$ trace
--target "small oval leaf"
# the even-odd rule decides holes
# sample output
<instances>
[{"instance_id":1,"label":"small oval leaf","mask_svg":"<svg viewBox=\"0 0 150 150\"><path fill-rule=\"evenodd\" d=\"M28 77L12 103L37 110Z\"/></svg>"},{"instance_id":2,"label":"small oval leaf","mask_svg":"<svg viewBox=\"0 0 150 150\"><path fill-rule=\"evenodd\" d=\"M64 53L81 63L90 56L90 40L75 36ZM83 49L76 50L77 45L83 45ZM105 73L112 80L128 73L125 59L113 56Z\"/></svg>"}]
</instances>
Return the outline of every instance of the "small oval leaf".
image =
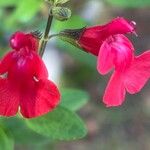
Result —
<instances>
[{"instance_id":1,"label":"small oval leaf","mask_svg":"<svg viewBox=\"0 0 150 150\"><path fill-rule=\"evenodd\" d=\"M135 0L137 1L133 0L128 1L126 0L107 0L110 4L116 6L126 8L130 8L141 7L150 6L150 0Z\"/></svg>"}]
</instances>

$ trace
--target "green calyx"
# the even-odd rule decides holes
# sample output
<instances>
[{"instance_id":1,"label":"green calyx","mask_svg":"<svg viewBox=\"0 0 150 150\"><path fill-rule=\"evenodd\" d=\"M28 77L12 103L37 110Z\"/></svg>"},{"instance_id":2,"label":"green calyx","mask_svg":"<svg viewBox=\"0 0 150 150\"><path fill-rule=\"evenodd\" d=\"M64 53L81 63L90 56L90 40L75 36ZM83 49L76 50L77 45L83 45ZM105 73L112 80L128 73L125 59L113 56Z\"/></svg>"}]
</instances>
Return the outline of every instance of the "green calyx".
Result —
<instances>
[{"instance_id":1,"label":"green calyx","mask_svg":"<svg viewBox=\"0 0 150 150\"><path fill-rule=\"evenodd\" d=\"M69 43L73 45L78 48L81 48L78 42L80 39L80 38L82 35L85 29L85 27L78 29L68 29L64 30L59 33L59 37L60 39Z\"/></svg>"},{"instance_id":2,"label":"green calyx","mask_svg":"<svg viewBox=\"0 0 150 150\"><path fill-rule=\"evenodd\" d=\"M86 27L82 27L84 28L76 29L67 29L60 32L59 35L69 38L73 39L74 40L78 41L83 33Z\"/></svg>"}]
</instances>

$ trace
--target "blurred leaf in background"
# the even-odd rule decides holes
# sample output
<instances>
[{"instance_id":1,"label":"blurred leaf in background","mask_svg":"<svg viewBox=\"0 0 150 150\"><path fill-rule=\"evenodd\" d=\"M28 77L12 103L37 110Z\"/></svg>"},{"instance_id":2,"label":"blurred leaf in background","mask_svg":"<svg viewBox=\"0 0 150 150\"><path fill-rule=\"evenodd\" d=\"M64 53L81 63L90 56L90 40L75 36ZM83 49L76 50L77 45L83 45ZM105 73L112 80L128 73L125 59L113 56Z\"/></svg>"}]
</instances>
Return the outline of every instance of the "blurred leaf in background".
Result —
<instances>
[{"instance_id":1,"label":"blurred leaf in background","mask_svg":"<svg viewBox=\"0 0 150 150\"><path fill-rule=\"evenodd\" d=\"M28 127L25 123L23 119L15 117L11 117L13 118L4 118L3 121L4 125L11 134L15 141L15 143L20 144L41 144L46 142L47 141L51 141L45 137L43 137L43 136L36 133L30 129Z\"/></svg>"},{"instance_id":2,"label":"blurred leaf in background","mask_svg":"<svg viewBox=\"0 0 150 150\"><path fill-rule=\"evenodd\" d=\"M114 5L120 7L131 7L129 8L139 7L150 6L150 0L106 0L112 5Z\"/></svg>"},{"instance_id":3,"label":"blurred leaf in background","mask_svg":"<svg viewBox=\"0 0 150 150\"><path fill-rule=\"evenodd\" d=\"M3 1L5 0L0 0L0 3L1 13L3 13L3 16L1 16L2 23L5 25L5 30L14 30L18 28L19 24L23 24L29 22L40 10L41 7L42 9L44 2L43 4L43 0L20 0L22 1L15 0L11 0Z\"/></svg>"},{"instance_id":4,"label":"blurred leaf in background","mask_svg":"<svg viewBox=\"0 0 150 150\"><path fill-rule=\"evenodd\" d=\"M0 150L13 150L14 146L14 142L10 134L8 134L8 130L6 133L5 129L4 131L2 126L1 125L0 128Z\"/></svg>"}]
</instances>

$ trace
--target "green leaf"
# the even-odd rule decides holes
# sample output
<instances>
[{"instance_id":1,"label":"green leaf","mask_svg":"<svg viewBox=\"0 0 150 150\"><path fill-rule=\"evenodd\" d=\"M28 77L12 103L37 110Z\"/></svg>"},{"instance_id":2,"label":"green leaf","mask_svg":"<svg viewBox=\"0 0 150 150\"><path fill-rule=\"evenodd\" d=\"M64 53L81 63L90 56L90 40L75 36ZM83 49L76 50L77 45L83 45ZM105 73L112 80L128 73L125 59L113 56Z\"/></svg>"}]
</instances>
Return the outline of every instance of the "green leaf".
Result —
<instances>
[{"instance_id":1,"label":"green leaf","mask_svg":"<svg viewBox=\"0 0 150 150\"><path fill-rule=\"evenodd\" d=\"M60 105L64 107L73 111L74 111L78 110L88 102L89 98L89 96L87 92L81 90L75 89L64 89L63 91L62 89L62 93L61 91L62 95L61 103Z\"/></svg>"},{"instance_id":2,"label":"green leaf","mask_svg":"<svg viewBox=\"0 0 150 150\"><path fill-rule=\"evenodd\" d=\"M13 150L14 146L14 142L10 135L9 134L5 134L7 133L1 128L3 127L0 127L0 150Z\"/></svg>"},{"instance_id":3,"label":"green leaf","mask_svg":"<svg viewBox=\"0 0 150 150\"><path fill-rule=\"evenodd\" d=\"M17 19L17 17L20 21L25 22L30 21L28 20L33 19L31 18L35 16L35 15L40 9L42 2L41 0L23 0L18 2L19 4L19 5L15 11L13 15L13 17Z\"/></svg>"},{"instance_id":4,"label":"green leaf","mask_svg":"<svg viewBox=\"0 0 150 150\"><path fill-rule=\"evenodd\" d=\"M40 134L48 137L52 139L59 140L69 140L78 139L84 137L86 134L86 130L83 122L82 121L75 113L68 110L64 108L59 106L53 111L44 116L37 118L31 119L26 121L27 125L34 131Z\"/></svg>"},{"instance_id":5,"label":"green leaf","mask_svg":"<svg viewBox=\"0 0 150 150\"><path fill-rule=\"evenodd\" d=\"M7 127L11 133L16 143L25 144L41 144L46 142L50 140L45 137L39 134L38 134L30 129L26 124L23 119L18 118L14 117L11 118L5 119L4 118L5 127Z\"/></svg>"},{"instance_id":6,"label":"green leaf","mask_svg":"<svg viewBox=\"0 0 150 150\"><path fill-rule=\"evenodd\" d=\"M71 10L69 8L63 7L53 7L52 10L52 14L54 17L56 19L60 21L64 21L68 20L71 16Z\"/></svg>"},{"instance_id":7,"label":"green leaf","mask_svg":"<svg viewBox=\"0 0 150 150\"><path fill-rule=\"evenodd\" d=\"M150 5L150 0L135 0L137 1L133 0L106 0L111 4L116 6L125 7L142 7Z\"/></svg>"},{"instance_id":8,"label":"green leaf","mask_svg":"<svg viewBox=\"0 0 150 150\"><path fill-rule=\"evenodd\" d=\"M9 28L7 29L11 28L16 25L17 22L18 24L18 21L22 23L27 23L37 14L40 9L42 5L42 0L20 0L22 1L17 1L17 5L15 9L11 14L11 15L8 16L6 22L5 21L6 27L7 28Z\"/></svg>"}]
</instances>

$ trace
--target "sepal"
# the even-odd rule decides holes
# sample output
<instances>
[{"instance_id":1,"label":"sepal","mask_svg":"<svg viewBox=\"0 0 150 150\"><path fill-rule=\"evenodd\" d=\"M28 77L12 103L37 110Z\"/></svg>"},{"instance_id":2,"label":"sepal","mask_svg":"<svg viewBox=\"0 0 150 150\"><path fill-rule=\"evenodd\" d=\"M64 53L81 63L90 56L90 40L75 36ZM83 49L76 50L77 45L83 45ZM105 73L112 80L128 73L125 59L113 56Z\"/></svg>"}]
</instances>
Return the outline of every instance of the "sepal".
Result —
<instances>
[{"instance_id":1,"label":"sepal","mask_svg":"<svg viewBox=\"0 0 150 150\"><path fill-rule=\"evenodd\" d=\"M78 29L68 29L64 30L59 33L59 37L60 39L69 43L78 48L81 48L80 44L78 42L85 29L85 27Z\"/></svg>"}]
</instances>

